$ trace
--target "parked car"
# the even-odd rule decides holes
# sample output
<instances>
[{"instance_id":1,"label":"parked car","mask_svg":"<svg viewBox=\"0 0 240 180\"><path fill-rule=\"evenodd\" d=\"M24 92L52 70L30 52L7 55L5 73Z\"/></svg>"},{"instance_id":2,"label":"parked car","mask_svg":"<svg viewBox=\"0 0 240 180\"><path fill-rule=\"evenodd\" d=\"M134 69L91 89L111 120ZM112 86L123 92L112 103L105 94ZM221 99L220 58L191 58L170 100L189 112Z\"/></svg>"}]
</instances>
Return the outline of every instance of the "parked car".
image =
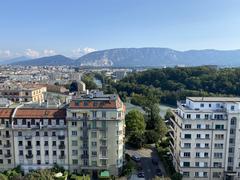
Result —
<instances>
[{"instance_id":1,"label":"parked car","mask_svg":"<svg viewBox=\"0 0 240 180\"><path fill-rule=\"evenodd\" d=\"M136 162L140 162L141 158L136 155L132 155L131 159L132 157L132 161L133 160Z\"/></svg>"},{"instance_id":2,"label":"parked car","mask_svg":"<svg viewBox=\"0 0 240 180\"><path fill-rule=\"evenodd\" d=\"M154 165L158 165L158 160L153 158L152 157L152 162Z\"/></svg>"},{"instance_id":3,"label":"parked car","mask_svg":"<svg viewBox=\"0 0 240 180\"><path fill-rule=\"evenodd\" d=\"M144 178L145 176L144 172L143 171L139 171L141 172L138 172L137 176L140 178Z\"/></svg>"},{"instance_id":4,"label":"parked car","mask_svg":"<svg viewBox=\"0 0 240 180\"><path fill-rule=\"evenodd\" d=\"M158 176L162 176L163 175L161 169L157 168L159 169L156 169L156 175Z\"/></svg>"}]
</instances>

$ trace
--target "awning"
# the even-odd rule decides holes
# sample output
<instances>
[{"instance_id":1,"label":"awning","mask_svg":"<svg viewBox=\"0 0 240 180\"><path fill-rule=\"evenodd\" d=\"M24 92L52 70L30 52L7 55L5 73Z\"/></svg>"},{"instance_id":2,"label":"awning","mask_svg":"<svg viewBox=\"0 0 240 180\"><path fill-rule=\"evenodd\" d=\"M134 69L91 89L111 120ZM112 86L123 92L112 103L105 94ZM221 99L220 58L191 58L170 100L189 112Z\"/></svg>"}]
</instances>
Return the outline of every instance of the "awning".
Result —
<instances>
[{"instance_id":1,"label":"awning","mask_svg":"<svg viewBox=\"0 0 240 180\"><path fill-rule=\"evenodd\" d=\"M110 177L109 171L102 171L100 174L100 178L106 178Z\"/></svg>"}]
</instances>

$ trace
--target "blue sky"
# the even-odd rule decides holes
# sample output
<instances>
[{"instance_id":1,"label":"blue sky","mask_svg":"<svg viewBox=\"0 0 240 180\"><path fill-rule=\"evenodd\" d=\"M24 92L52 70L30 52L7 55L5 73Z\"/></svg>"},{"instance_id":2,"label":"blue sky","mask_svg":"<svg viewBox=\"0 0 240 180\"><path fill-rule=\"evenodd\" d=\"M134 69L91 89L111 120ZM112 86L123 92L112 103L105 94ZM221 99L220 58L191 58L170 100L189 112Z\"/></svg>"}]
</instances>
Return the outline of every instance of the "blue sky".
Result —
<instances>
[{"instance_id":1,"label":"blue sky","mask_svg":"<svg viewBox=\"0 0 240 180\"><path fill-rule=\"evenodd\" d=\"M95 49L100 50L105 49L127 47L167 47L179 50L200 49L240 49L240 0L83 0L12 0L2 0L0 3L0 58L10 57L22 55L27 55L35 57L54 54L64 54L70 56L78 56L87 52L91 52Z\"/></svg>"}]
</instances>

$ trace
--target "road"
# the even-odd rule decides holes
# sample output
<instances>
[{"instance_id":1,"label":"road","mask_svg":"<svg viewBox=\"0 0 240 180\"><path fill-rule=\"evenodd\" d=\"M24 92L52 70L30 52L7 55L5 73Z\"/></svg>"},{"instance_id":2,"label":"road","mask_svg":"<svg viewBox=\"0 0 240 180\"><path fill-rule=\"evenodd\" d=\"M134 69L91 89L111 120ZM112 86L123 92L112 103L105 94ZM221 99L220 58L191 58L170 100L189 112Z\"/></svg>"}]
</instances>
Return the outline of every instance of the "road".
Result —
<instances>
[{"instance_id":1,"label":"road","mask_svg":"<svg viewBox=\"0 0 240 180\"><path fill-rule=\"evenodd\" d=\"M164 176L165 174L166 176L166 172L162 163L159 158L155 149L156 148L148 149L143 148L139 150L137 150L126 148L126 154L127 152L130 156L134 155L138 155L137 156L141 157L141 166L145 174L145 178L146 180L150 180L154 178L156 173L155 172L157 168L161 169L161 170ZM159 160L158 161L158 165L154 165L152 162L152 158ZM136 174L131 177L131 180L144 179L142 178L137 178Z\"/></svg>"}]
</instances>

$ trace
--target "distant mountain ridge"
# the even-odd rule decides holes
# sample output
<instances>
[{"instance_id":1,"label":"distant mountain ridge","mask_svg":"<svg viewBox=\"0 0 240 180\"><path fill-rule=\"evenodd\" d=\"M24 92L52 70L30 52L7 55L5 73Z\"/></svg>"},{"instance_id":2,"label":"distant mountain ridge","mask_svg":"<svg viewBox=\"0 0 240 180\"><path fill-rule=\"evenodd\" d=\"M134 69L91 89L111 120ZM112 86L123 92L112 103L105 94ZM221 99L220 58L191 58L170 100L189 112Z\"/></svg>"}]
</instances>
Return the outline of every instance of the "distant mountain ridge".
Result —
<instances>
[{"instance_id":1,"label":"distant mountain ridge","mask_svg":"<svg viewBox=\"0 0 240 180\"><path fill-rule=\"evenodd\" d=\"M240 66L240 50L213 50L209 49L203 50L199 50L179 51L167 48L119 48L115 49L111 49L99 51L92 52L81 57L75 60L66 57L61 55L46 57L25 61L10 63L13 65L21 65L44 66L71 65L78 66L101 66L105 67L109 66L120 67L124 66L126 67L149 66L155 67L160 66L169 66L184 65L189 66L208 65L231 66Z\"/></svg>"}]
</instances>

